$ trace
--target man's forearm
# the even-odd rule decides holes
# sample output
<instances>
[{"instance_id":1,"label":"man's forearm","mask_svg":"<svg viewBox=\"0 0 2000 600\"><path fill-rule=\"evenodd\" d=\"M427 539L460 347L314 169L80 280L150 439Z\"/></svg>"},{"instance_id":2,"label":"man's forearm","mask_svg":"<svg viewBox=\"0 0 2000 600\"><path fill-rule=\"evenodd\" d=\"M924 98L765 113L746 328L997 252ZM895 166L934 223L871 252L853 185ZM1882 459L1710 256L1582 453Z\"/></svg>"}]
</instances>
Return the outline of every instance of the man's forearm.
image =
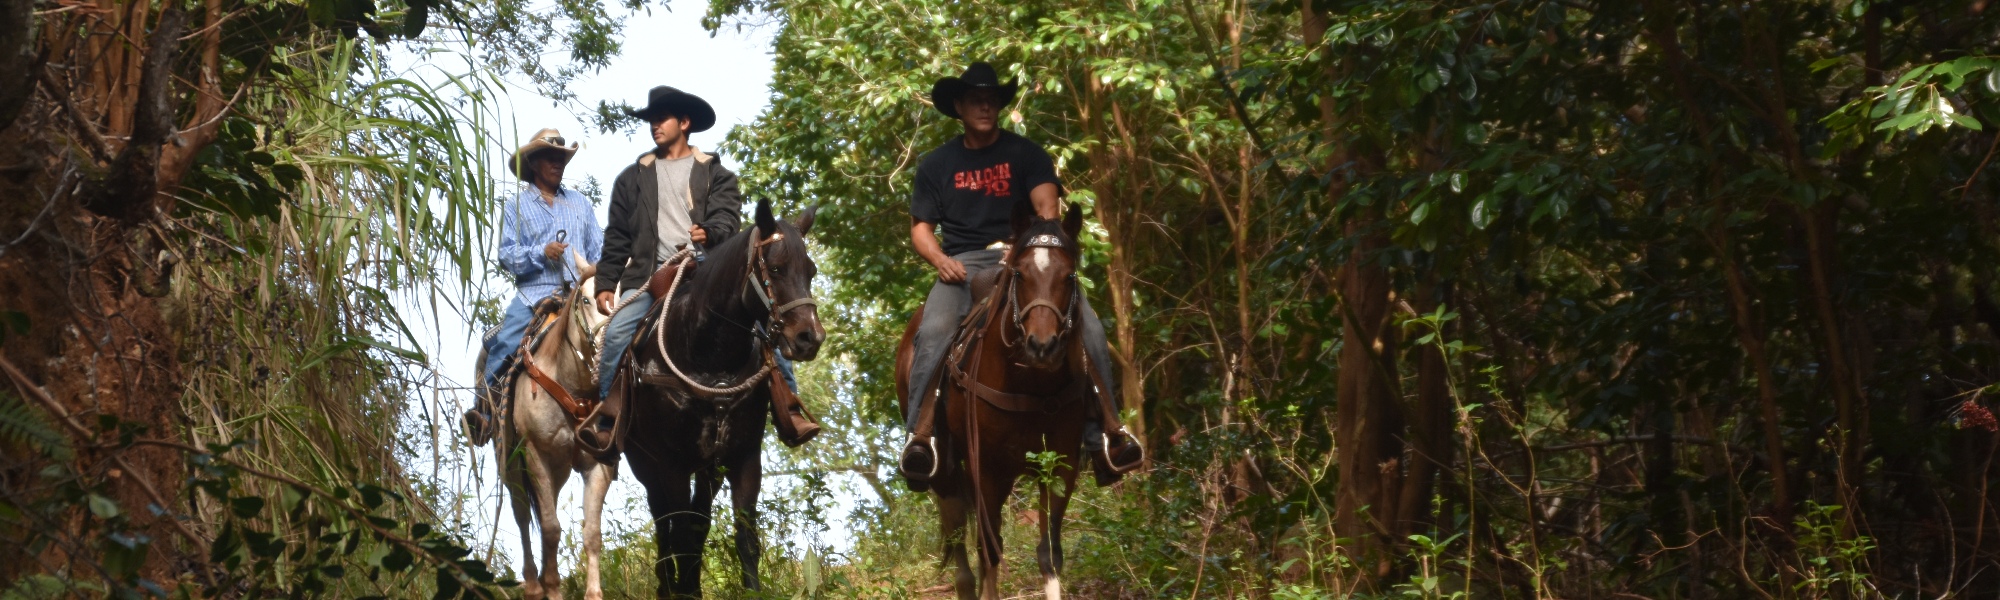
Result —
<instances>
[{"instance_id":1,"label":"man's forearm","mask_svg":"<svg viewBox=\"0 0 2000 600\"><path fill-rule=\"evenodd\" d=\"M914 223L911 230L911 236L913 247L917 254L928 263L936 266L940 261L950 258L944 252L934 232L936 227L932 224L918 221Z\"/></svg>"}]
</instances>

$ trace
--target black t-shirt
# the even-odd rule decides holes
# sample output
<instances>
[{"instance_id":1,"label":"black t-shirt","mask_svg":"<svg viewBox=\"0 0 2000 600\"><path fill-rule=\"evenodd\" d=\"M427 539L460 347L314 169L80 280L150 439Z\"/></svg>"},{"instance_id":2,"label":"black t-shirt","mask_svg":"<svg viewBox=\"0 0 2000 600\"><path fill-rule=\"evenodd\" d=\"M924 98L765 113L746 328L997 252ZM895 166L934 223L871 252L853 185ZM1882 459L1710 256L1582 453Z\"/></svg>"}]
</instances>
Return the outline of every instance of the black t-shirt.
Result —
<instances>
[{"instance_id":1,"label":"black t-shirt","mask_svg":"<svg viewBox=\"0 0 2000 600\"><path fill-rule=\"evenodd\" d=\"M996 143L976 150L965 148L963 135L957 136L925 155L917 170L910 211L916 220L940 226L944 250L949 256L980 249L1011 236L1011 215L1016 203L1030 203L1030 191L1043 183L1059 183L1051 157L1040 146L1022 136L1002 130Z\"/></svg>"}]
</instances>

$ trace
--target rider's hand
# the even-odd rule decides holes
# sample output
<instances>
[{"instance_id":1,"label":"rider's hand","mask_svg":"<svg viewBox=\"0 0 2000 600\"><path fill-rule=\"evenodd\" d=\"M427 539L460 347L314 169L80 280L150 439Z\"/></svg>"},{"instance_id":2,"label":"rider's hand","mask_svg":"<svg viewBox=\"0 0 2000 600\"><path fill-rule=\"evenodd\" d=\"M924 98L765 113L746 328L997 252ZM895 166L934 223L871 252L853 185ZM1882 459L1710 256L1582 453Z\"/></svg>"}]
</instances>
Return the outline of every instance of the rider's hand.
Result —
<instances>
[{"instance_id":1,"label":"rider's hand","mask_svg":"<svg viewBox=\"0 0 2000 600\"><path fill-rule=\"evenodd\" d=\"M551 242L544 247L544 256L550 261L560 261L564 251L568 248L567 244L560 242Z\"/></svg>"},{"instance_id":2,"label":"rider's hand","mask_svg":"<svg viewBox=\"0 0 2000 600\"><path fill-rule=\"evenodd\" d=\"M694 243L706 244L708 237L704 229L698 225L690 226L689 232L690 240Z\"/></svg>"},{"instance_id":3,"label":"rider's hand","mask_svg":"<svg viewBox=\"0 0 2000 600\"><path fill-rule=\"evenodd\" d=\"M966 278L966 270L960 261L947 257L934 264L938 272L938 278L941 282L954 284L963 282Z\"/></svg>"},{"instance_id":4,"label":"rider's hand","mask_svg":"<svg viewBox=\"0 0 2000 600\"><path fill-rule=\"evenodd\" d=\"M611 310L615 301L615 294L611 291L601 291L596 294L596 299L597 307L600 313L605 316L612 316Z\"/></svg>"}]
</instances>

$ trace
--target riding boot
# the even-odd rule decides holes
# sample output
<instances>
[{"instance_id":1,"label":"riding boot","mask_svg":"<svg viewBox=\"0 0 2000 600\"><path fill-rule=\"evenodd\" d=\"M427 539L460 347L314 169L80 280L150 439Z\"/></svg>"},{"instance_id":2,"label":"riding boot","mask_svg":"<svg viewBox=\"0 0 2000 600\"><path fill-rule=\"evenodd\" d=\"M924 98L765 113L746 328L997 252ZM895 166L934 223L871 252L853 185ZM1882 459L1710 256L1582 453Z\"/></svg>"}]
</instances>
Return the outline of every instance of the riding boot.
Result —
<instances>
[{"instance_id":1,"label":"riding boot","mask_svg":"<svg viewBox=\"0 0 2000 600\"><path fill-rule=\"evenodd\" d=\"M1112 485L1122 480L1125 474L1142 466L1145 456L1143 447L1121 425L1106 435L1101 424L1093 420L1085 423L1085 450L1090 459L1095 481L1100 487Z\"/></svg>"},{"instance_id":2,"label":"riding boot","mask_svg":"<svg viewBox=\"0 0 2000 600\"><path fill-rule=\"evenodd\" d=\"M616 431L629 397L629 373L617 373L610 390L595 412L593 421L577 429L577 442L583 450L597 458L600 463L608 463L615 459L619 453Z\"/></svg>"},{"instance_id":3,"label":"riding boot","mask_svg":"<svg viewBox=\"0 0 2000 600\"><path fill-rule=\"evenodd\" d=\"M1145 460L1145 449L1119 422L1115 395L1117 390L1102 370L1095 368L1085 359L1084 365L1094 389L1096 398L1094 418L1085 422L1085 449L1092 463L1094 479L1099 486L1109 486L1123 479L1123 474L1141 467Z\"/></svg>"},{"instance_id":4,"label":"riding boot","mask_svg":"<svg viewBox=\"0 0 2000 600\"><path fill-rule=\"evenodd\" d=\"M928 491L931 479L938 474L940 464L938 451L933 433L936 417L935 410L939 400L934 393L924 393L917 398L920 404L916 419L911 425L910 438L901 456L900 467L910 490L914 492Z\"/></svg>"},{"instance_id":5,"label":"riding boot","mask_svg":"<svg viewBox=\"0 0 2000 600\"><path fill-rule=\"evenodd\" d=\"M780 441L789 447L798 447L809 441L819 433L821 428L806 411L800 399L783 379L774 375L766 383L770 391L773 411L773 418Z\"/></svg>"},{"instance_id":6,"label":"riding boot","mask_svg":"<svg viewBox=\"0 0 2000 600\"><path fill-rule=\"evenodd\" d=\"M492 404L490 388L483 381L475 390L475 406L464 413L463 420L466 435L470 444L475 447L483 446L492 439L493 431Z\"/></svg>"}]
</instances>

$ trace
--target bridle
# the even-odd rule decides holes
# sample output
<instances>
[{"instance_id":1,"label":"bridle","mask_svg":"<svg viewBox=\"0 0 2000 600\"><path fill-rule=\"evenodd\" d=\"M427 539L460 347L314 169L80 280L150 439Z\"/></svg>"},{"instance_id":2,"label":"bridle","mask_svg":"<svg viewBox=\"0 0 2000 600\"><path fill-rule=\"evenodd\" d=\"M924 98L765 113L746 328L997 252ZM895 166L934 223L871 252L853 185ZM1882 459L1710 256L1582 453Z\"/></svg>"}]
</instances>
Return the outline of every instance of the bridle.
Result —
<instances>
[{"instance_id":1,"label":"bridle","mask_svg":"<svg viewBox=\"0 0 2000 600\"><path fill-rule=\"evenodd\" d=\"M766 342L772 342L771 337L785 325L784 315L797 308L804 306L817 306L817 300L811 296L803 296L780 304L776 304L766 247L786 239L781 229L760 242L751 235L750 250L751 259L746 262L746 277L745 285L761 301L767 312Z\"/></svg>"},{"instance_id":2,"label":"bridle","mask_svg":"<svg viewBox=\"0 0 2000 600\"><path fill-rule=\"evenodd\" d=\"M1053 302L1045 298L1038 298L1024 305L1018 299L1020 273L1019 269L1010 264L1008 268L1006 298L1014 330L1026 335L1025 318L1038 308L1047 308L1060 319L1056 339L1065 339L1074 329L1078 307L1082 302L1081 286L1074 268L1067 277L1072 291L1067 307L1059 307ZM1032 237L1018 248L1020 252L1041 247L1061 251L1066 249L1060 238L1052 234L1040 234ZM1003 329L1002 344L1011 348L1014 344L1008 340Z\"/></svg>"},{"instance_id":3,"label":"bridle","mask_svg":"<svg viewBox=\"0 0 2000 600\"><path fill-rule=\"evenodd\" d=\"M775 303L766 255L768 246L785 239L781 229L762 241L757 240L754 234L747 237L749 257L746 261L745 286L759 298L768 312L760 321L767 324L762 341L765 349L764 366L738 384L721 388L710 387L695 381L680 370L673 360L666 346L665 327L676 291L689 269L678 270L665 295L660 317L655 320L654 338L662 358L672 373L693 390L712 395L730 395L746 390L759 383L775 368L775 333L783 323L782 315L796 307L818 304L814 298L806 296L779 304ZM688 249L683 249L675 256L664 262L661 269L685 259L693 253Z\"/></svg>"}]
</instances>

